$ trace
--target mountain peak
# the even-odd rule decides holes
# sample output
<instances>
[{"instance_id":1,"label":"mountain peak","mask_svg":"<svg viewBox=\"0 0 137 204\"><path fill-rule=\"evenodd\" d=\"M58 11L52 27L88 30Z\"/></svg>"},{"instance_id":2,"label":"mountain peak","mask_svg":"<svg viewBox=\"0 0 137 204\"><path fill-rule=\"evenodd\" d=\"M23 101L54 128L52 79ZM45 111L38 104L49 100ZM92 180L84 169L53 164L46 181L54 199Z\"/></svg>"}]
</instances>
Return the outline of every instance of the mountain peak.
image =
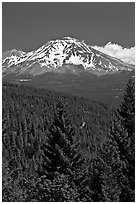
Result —
<instances>
[{"instance_id":1,"label":"mountain peak","mask_svg":"<svg viewBox=\"0 0 137 204\"><path fill-rule=\"evenodd\" d=\"M73 37L67 36L66 36L62 39L69 40L80 41L78 39Z\"/></svg>"}]
</instances>

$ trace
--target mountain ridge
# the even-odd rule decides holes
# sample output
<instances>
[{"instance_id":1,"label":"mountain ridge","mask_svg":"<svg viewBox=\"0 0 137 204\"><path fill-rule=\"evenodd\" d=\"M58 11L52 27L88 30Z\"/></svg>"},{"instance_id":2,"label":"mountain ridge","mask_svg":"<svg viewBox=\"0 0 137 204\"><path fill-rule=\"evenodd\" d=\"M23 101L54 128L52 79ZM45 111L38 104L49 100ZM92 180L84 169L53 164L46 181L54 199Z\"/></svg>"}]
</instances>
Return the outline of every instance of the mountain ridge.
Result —
<instances>
[{"instance_id":1,"label":"mountain ridge","mask_svg":"<svg viewBox=\"0 0 137 204\"><path fill-rule=\"evenodd\" d=\"M15 49L3 53L2 67L3 71L3 76L13 73L16 74L30 74L34 76L48 72L61 72L61 68L63 72L68 72L69 67L69 72L72 71L72 73L77 73L76 66L80 66L84 68L80 70L98 74L102 74L113 73L118 72L123 70L132 71L135 66L125 63L119 59L112 57L93 48L82 41L80 41L77 39L69 37L65 37L61 39L51 40L47 42L47 43L35 50L30 52L18 51ZM72 68L76 65L75 69ZM66 68L68 69L63 69Z\"/></svg>"}]
</instances>

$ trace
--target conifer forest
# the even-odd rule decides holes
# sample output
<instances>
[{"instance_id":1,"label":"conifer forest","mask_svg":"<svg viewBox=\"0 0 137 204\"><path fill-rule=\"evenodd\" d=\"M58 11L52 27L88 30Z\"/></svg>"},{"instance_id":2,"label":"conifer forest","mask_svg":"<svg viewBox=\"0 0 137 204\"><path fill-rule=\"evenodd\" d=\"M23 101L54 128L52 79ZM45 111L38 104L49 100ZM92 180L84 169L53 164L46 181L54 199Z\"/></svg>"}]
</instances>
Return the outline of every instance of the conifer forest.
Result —
<instances>
[{"instance_id":1,"label":"conifer forest","mask_svg":"<svg viewBox=\"0 0 137 204\"><path fill-rule=\"evenodd\" d=\"M2 198L3 202L135 202L135 83L130 79L127 85L126 84L123 100L118 108L113 108L100 102L94 101L89 99L44 89L31 87L25 85L3 82L2 91L2 179Z\"/></svg>"}]
</instances>

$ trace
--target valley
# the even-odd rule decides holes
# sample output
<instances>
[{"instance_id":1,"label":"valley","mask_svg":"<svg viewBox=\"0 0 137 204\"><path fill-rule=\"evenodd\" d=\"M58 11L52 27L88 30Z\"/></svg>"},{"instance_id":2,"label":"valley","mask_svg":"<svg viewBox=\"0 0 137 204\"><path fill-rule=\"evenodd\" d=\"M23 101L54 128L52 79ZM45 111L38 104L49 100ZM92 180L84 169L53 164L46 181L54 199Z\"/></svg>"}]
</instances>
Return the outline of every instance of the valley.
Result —
<instances>
[{"instance_id":1,"label":"valley","mask_svg":"<svg viewBox=\"0 0 137 204\"><path fill-rule=\"evenodd\" d=\"M8 75L3 78L3 81L8 81L14 83L28 85L33 87L44 88L51 90L53 90L59 92L63 92L78 96L89 98L89 99L102 102L111 106L117 107L121 102L122 100L126 85L131 77L134 82L134 76L135 74L133 70L132 72L124 71L122 72L118 73L99 76L92 74L86 73L84 72L77 75L75 74L51 73L47 73L35 76L35 77L31 75L16 75L18 76L12 75Z\"/></svg>"}]
</instances>

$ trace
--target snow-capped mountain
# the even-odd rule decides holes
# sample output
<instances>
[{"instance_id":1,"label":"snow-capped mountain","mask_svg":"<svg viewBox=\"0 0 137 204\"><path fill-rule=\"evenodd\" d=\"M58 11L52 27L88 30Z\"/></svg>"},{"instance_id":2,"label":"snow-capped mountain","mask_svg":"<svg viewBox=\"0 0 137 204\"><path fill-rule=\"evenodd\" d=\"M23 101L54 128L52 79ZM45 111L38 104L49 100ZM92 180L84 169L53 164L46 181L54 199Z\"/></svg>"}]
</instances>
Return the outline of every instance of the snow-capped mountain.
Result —
<instances>
[{"instance_id":1,"label":"snow-capped mountain","mask_svg":"<svg viewBox=\"0 0 137 204\"><path fill-rule=\"evenodd\" d=\"M114 72L125 70L132 71L135 66L127 64L116 58L107 55L96 50L82 41L80 41L77 39L69 37L65 37L62 39L52 40L48 42L44 45L36 50L27 53L22 51L13 50L9 51L3 53L3 58L2 62L3 74L4 76L8 74L30 74L34 76L37 75L42 74L46 72L71 72L76 73L80 71L85 71L97 74L116 73Z\"/></svg>"}]
</instances>

